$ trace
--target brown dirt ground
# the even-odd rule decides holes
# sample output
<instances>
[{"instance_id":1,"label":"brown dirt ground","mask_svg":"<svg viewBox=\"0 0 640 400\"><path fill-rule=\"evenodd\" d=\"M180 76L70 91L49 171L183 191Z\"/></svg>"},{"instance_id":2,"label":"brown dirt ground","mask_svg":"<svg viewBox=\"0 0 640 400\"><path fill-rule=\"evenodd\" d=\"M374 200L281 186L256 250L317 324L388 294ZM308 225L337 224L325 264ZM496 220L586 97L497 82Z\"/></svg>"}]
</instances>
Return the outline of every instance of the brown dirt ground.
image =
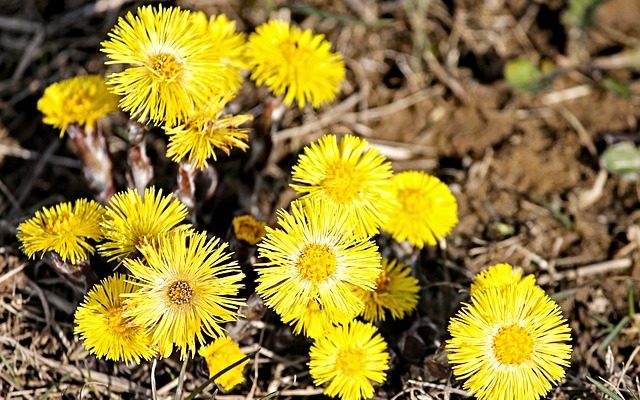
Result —
<instances>
[{"instance_id":1,"label":"brown dirt ground","mask_svg":"<svg viewBox=\"0 0 640 400\"><path fill-rule=\"evenodd\" d=\"M272 16L290 17L299 24L326 34L347 60L348 76L338 101L319 110L287 110L272 141L257 137L245 173L239 166L248 160L237 155L220 163L223 178L214 199L200 206L199 227L228 238L230 216L249 209L273 221L275 207L288 205L293 193L285 189L290 167L301 147L324 132L354 132L368 138L394 161L394 169L423 169L447 181L458 200L460 222L443 247L414 254L401 246L389 245L390 251L413 264L424 286L419 312L400 323L381 328L393 354L389 381L377 390L379 398L460 399L461 384L452 378L443 350L447 320L465 298L471 276L492 263L509 261L536 275L547 291L558 299L572 327L575 349L566 380L548 396L552 399L605 398L586 378L605 379L621 390L637 385L640 372L640 314L613 335L608 351L605 344L615 325L629 314L629 293L637 311L640 294L640 222L638 185L601 171L599 156L609 145L623 141L639 142L640 64L617 57L640 46L640 4L635 0L608 0L597 9L594 24L587 29L567 28L561 23L568 2L560 0L429 1L425 0L387 1L350 0L345 2L264 0L179 1L185 7L229 15L246 32ZM0 398L144 398L149 396L149 366L131 367L98 360L87 354L72 333L72 316L80 296L42 262L25 260L15 241L15 225L44 205L91 195L68 143L41 122L35 104L47 84L72 75L106 72L97 48L118 16L142 3L138 1L3 0L0 15L0 289ZM250 369L252 378L226 398L259 398L278 389L282 398L317 395L305 368L308 343L296 337L257 304L248 309L248 326L234 326L247 349L260 344L267 350ZM555 69L541 91L522 93L510 89L501 73L506 61L522 56ZM158 185L170 188L175 179L175 168L163 158L165 142L159 132L153 132L150 147ZM156 372L161 397L173 396L181 363L171 358L160 362ZM252 110L268 97L266 91L248 83L235 103L240 110ZM188 364L184 391L190 392L206 379L201 360ZM118 184L124 185L126 143L114 136L110 144L118 163ZM626 98L606 88L605 78L614 78L629 89ZM249 264L254 250L232 243L242 263ZM112 118L107 125L116 127L123 116ZM98 260L96 268L111 268ZM203 393L212 396L212 386Z\"/></svg>"}]
</instances>

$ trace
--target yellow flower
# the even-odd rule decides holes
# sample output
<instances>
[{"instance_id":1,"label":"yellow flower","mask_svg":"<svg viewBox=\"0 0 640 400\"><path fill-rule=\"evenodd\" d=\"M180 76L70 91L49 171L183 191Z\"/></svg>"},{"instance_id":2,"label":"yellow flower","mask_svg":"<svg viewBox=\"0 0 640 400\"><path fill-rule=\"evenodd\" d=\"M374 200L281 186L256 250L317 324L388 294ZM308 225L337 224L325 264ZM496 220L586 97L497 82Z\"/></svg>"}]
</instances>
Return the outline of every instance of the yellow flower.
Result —
<instances>
[{"instance_id":1,"label":"yellow flower","mask_svg":"<svg viewBox=\"0 0 640 400\"><path fill-rule=\"evenodd\" d=\"M209 372L209 377L211 378L218 374L223 370L233 364L245 358L245 354L240 349L237 343L227 336L217 338L214 342L199 349L198 354L205 358ZM245 378L243 373L244 367L248 364L248 360L227 371L213 381L220 386L225 391L230 391L236 386L244 382Z\"/></svg>"},{"instance_id":2,"label":"yellow flower","mask_svg":"<svg viewBox=\"0 0 640 400\"><path fill-rule=\"evenodd\" d=\"M348 225L353 226L355 234L360 237L369 237L379 232L380 226L386 222L396 204L390 180L392 176L391 164L375 149L367 147L367 141L351 135L344 136L339 143L335 135L326 135L317 142L307 146L293 169L291 187L298 193L330 203L335 208L342 208L349 217Z\"/></svg>"},{"instance_id":3,"label":"yellow flower","mask_svg":"<svg viewBox=\"0 0 640 400\"><path fill-rule=\"evenodd\" d=\"M144 197L140 196L136 190L131 189L118 193L112 197L107 205L105 216L101 225L104 233L105 243L98 246L100 253L112 260L122 257L128 257L137 251L138 246L146 244L174 229L185 230L191 228L187 224L181 225L188 212L187 208L171 195L163 196L161 189L156 192L155 187L145 189Z\"/></svg>"},{"instance_id":4,"label":"yellow flower","mask_svg":"<svg viewBox=\"0 0 640 400\"><path fill-rule=\"evenodd\" d=\"M356 400L373 397L374 393L372 382L379 383L385 382L389 356L386 343L373 325L354 321L349 324L332 328L326 331L324 336L316 340L310 351L309 369L315 385L322 385L329 382L323 393L333 397L338 396L343 400Z\"/></svg>"},{"instance_id":5,"label":"yellow flower","mask_svg":"<svg viewBox=\"0 0 640 400\"><path fill-rule=\"evenodd\" d=\"M174 231L151 244L139 247L144 259L125 259L124 263L135 279L133 283L140 289L136 292L126 295L127 315L136 323L144 326L151 332L154 343L158 343L161 356L167 357L171 354L174 345L180 350L182 359L195 353L195 340L197 336L199 343L204 343L204 333L215 338L223 335L222 323L238 320L237 308L245 303L238 296L238 292L243 286L240 282L244 276L236 261L231 261L231 254L226 251L227 244L217 239L207 240L206 233L197 233L181 231Z\"/></svg>"},{"instance_id":6,"label":"yellow flower","mask_svg":"<svg viewBox=\"0 0 640 400\"><path fill-rule=\"evenodd\" d=\"M417 279L412 276L410 268L400 263L395 260L389 261L383 258L382 263L383 270L376 281L376 289L372 291L361 291L360 293L365 303L365 308L363 314L365 320L370 321L381 321L385 320L385 310L389 310L393 319L400 319L415 309L418 301L418 293L420 289Z\"/></svg>"},{"instance_id":7,"label":"yellow flower","mask_svg":"<svg viewBox=\"0 0 640 400\"><path fill-rule=\"evenodd\" d=\"M165 132L169 135L169 143L167 149L167 157L174 161L179 162L186 158L196 168L202 169L207 167L209 158L217 159L215 150L219 149L228 155L234 146L245 151L249 146L245 142L248 138L249 128L241 128L239 127L254 118L250 115L245 114L234 116L222 116L226 99L211 99L209 105L188 118L185 122L172 128L165 128Z\"/></svg>"},{"instance_id":8,"label":"yellow flower","mask_svg":"<svg viewBox=\"0 0 640 400\"><path fill-rule=\"evenodd\" d=\"M170 126L184 120L208 102L210 98L226 94L229 86L225 68L208 36L195 29L190 12L176 7L160 7L147 6L138 8L136 16L129 12L125 18L119 18L116 25L109 34L109 40L102 42L102 50L109 59L106 63L130 65L124 71L111 74L108 78L108 83L116 94L121 95L120 105L122 109L131 113L133 117L142 122L148 118L155 123L164 122Z\"/></svg>"},{"instance_id":9,"label":"yellow flower","mask_svg":"<svg viewBox=\"0 0 640 400\"><path fill-rule=\"evenodd\" d=\"M252 215L246 214L244 215L233 217L232 224L236 239L244 241L252 245L256 245L266 235L265 224L266 223L256 220Z\"/></svg>"},{"instance_id":10,"label":"yellow flower","mask_svg":"<svg viewBox=\"0 0 640 400\"><path fill-rule=\"evenodd\" d=\"M353 318L362 311L365 303L354 293L355 289L373 290L376 279L380 272L380 256L374 243L363 239L357 239L352 235L345 214L328 203L315 200L301 200L291 203L291 214L283 210L278 211L278 223L282 229L273 229L267 226L267 236L258 244L259 256L268 260L256 265L258 274L256 292L264 298L266 304L286 319L297 318L300 305L308 305L310 301L315 300L330 319L336 321Z\"/></svg>"},{"instance_id":11,"label":"yellow flower","mask_svg":"<svg viewBox=\"0 0 640 400\"><path fill-rule=\"evenodd\" d=\"M453 366L453 372L458 379L466 379L464 386L480 400L536 400L548 393L552 386L564 377L565 369L570 363L571 346L567 343L570 339L570 329L557 304L535 285L511 284L503 287L489 286L476 293L470 304L465 304L459 313L450 320L449 331L452 337L446 344L449 361Z\"/></svg>"},{"instance_id":12,"label":"yellow flower","mask_svg":"<svg viewBox=\"0 0 640 400\"><path fill-rule=\"evenodd\" d=\"M397 208L392 212L393 217L389 219L383 230L389 231L395 240L400 241L406 240L412 245L422 248L425 244L434 245L443 237L449 233L458 222L456 200L447 186L437 178L419 171L407 171L396 174L392 179L395 189L398 202Z\"/></svg>"},{"instance_id":13,"label":"yellow flower","mask_svg":"<svg viewBox=\"0 0 640 400\"><path fill-rule=\"evenodd\" d=\"M212 48L210 51L215 53L216 59L224 68L223 72L226 78L225 82L228 86L227 90L235 94L240 88L243 82L242 71L246 67L244 57L246 38L244 34L236 32L236 26L235 21L230 21L224 14L207 16L204 12L192 12L192 19L196 29L200 32L206 35Z\"/></svg>"},{"instance_id":14,"label":"yellow flower","mask_svg":"<svg viewBox=\"0 0 640 400\"><path fill-rule=\"evenodd\" d=\"M61 203L49 208L45 208L35 213L34 217L21 223L17 229L17 237L21 244L22 251L29 257L34 257L37 252L55 251L61 258L65 262L69 261L73 264L87 259L89 254L93 254L94 250L92 245L85 239L99 240L102 236L100 224L105 209L97 202L80 199L73 203Z\"/></svg>"},{"instance_id":15,"label":"yellow flower","mask_svg":"<svg viewBox=\"0 0 640 400\"><path fill-rule=\"evenodd\" d=\"M69 124L74 124L94 130L96 121L109 113L117 111L118 97L109 92L103 77L95 75L75 77L51 84L45 90L37 105L38 109L44 114L43 122L61 130L61 138Z\"/></svg>"},{"instance_id":16,"label":"yellow flower","mask_svg":"<svg viewBox=\"0 0 640 400\"><path fill-rule=\"evenodd\" d=\"M532 275L522 276L523 272L520 267L513 268L510 264L502 263L491 265L488 269L477 274L471 286L470 291L471 296L475 296L479 292L490 286L502 287L514 284L521 284L535 286L536 282L535 277Z\"/></svg>"},{"instance_id":17,"label":"yellow flower","mask_svg":"<svg viewBox=\"0 0 640 400\"><path fill-rule=\"evenodd\" d=\"M116 274L107 278L91 289L77 309L75 315L75 326L74 333L79 334L85 346L89 352L107 360L121 361L139 364L141 359L146 360L153 358L157 352L151 342L151 338L142 327L135 324L129 319L123 316L125 308L119 295L134 292L136 288L125 280L125 275Z\"/></svg>"},{"instance_id":18,"label":"yellow flower","mask_svg":"<svg viewBox=\"0 0 640 400\"><path fill-rule=\"evenodd\" d=\"M302 30L283 21L273 20L261 25L256 28L256 32L251 34L248 41L246 55L248 64L252 71L251 76L259 85L266 84L275 95L285 94L284 103L289 105L296 101L300 108L309 102L315 107L333 100L339 91L341 83L345 75L344 63L340 54L331 52L331 44L324 39L324 35L314 35L311 30Z\"/></svg>"},{"instance_id":19,"label":"yellow flower","mask_svg":"<svg viewBox=\"0 0 640 400\"><path fill-rule=\"evenodd\" d=\"M282 315L282 321L287 324L292 325L294 334L299 334L301 333L310 338L317 338L323 335L325 330L336 324L345 324L351 321L354 317L350 314L337 315L328 313L317 300L312 299L305 303L299 303L295 304L290 313Z\"/></svg>"}]
</instances>

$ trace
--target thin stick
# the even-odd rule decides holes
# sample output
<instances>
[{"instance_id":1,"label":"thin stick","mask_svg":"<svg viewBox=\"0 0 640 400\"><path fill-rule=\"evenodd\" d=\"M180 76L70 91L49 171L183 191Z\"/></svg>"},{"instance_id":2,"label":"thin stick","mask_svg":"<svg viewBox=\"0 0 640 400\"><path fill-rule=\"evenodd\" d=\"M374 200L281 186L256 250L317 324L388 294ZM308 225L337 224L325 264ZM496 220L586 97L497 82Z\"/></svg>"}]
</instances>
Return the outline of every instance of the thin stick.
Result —
<instances>
[{"instance_id":1,"label":"thin stick","mask_svg":"<svg viewBox=\"0 0 640 400\"><path fill-rule=\"evenodd\" d=\"M152 398L153 400L157 400L157 393L156 382L155 373L158 360L159 359L155 358L154 359L151 366L151 377L150 375L151 384Z\"/></svg>"},{"instance_id":2,"label":"thin stick","mask_svg":"<svg viewBox=\"0 0 640 400\"><path fill-rule=\"evenodd\" d=\"M185 358L185 359L182 365L179 377L178 384L176 389L175 400L180 400L182 396L184 381L184 379L186 371L186 367L188 362L188 358Z\"/></svg>"}]
</instances>

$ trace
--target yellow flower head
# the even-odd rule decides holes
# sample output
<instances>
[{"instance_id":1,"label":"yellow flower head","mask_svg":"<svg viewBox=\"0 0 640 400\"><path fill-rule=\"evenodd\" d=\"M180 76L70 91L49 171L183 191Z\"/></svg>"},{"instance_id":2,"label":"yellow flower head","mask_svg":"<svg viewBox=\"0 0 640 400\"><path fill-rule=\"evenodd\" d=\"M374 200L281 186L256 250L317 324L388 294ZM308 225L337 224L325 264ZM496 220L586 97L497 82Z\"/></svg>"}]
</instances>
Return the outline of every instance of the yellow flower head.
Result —
<instances>
[{"instance_id":1,"label":"yellow flower head","mask_svg":"<svg viewBox=\"0 0 640 400\"><path fill-rule=\"evenodd\" d=\"M125 308L119 295L134 292L136 288L125 280L125 275L116 274L107 278L91 289L77 309L75 315L75 326L74 333L79 334L85 346L89 352L107 360L121 361L139 364L141 359L146 360L153 358L157 352L151 342L151 338L141 326L135 324L123 315Z\"/></svg>"},{"instance_id":2,"label":"yellow flower head","mask_svg":"<svg viewBox=\"0 0 640 400\"><path fill-rule=\"evenodd\" d=\"M371 382L380 383L385 382L389 356L386 343L373 325L356 321L349 324L332 328L326 331L324 336L316 340L310 351L309 369L315 385L322 385L329 382L323 393L333 397L338 396L343 400L357 400L374 397L374 388Z\"/></svg>"},{"instance_id":3,"label":"yellow flower head","mask_svg":"<svg viewBox=\"0 0 640 400\"><path fill-rule=\"evenodd\" d=\"M231 254L226 251L227 244L217 239L207 240L206 233L197 233L181 231L174 231L151 244L139 247L144 259L125 259L124 263L135 279L133 283L140 289L136 292L129 294L125 303L128 307L126 315L131 317L135 323L145 326L151 333L154 343L158 343L161 356L167 357L171 354L174 345L180 350L182 358L195 353L195 339L204 344L204 333L215 338L223 335L223 329L220 324L238 319L237 308L245 303L238 296L238 292L243 286L240 282L244 276L236 261L231 261Z\"/></svg>"},{"instance_id":4,"label":"yellow flower head","mask_svg":"<svg viewBox=\"0 0 640 400\"><path fill-rule=\"evenodd\" d=\"M367 141L351 135L344 136L339 143L336 135L326 135L318 141L306 147L298 162L293 168L292 179L294 183L290 186L297 192L328 202L335 208L339 208L345 211L349 218L348 225L353 226L355 234L360 237L369 237L377 233L381 225L386 223L396 204L390 179L392 175L391 164L376 149L368 148Z\"/></svg>"},{"instance_id":5,"label":"yellow flower head","mask_svg":"<svg viewBox=\"0 0 640 400\"><path fill-rule=\"evenodd\" d=\"M118 97L109 92L103 77L95 75L75 77L51 84L45 90L37 105L38 109L44 114L43 122L61 130L61 137L69 124L77 124L82 127L93 129L97 120L109 113L117 111Z\"/></svg>"},{"instance_id":6,"label":"yellow flower head","mask_svg":"<svg viewBox=\"0 0 640 400\"><path fill-rule=\"evenodd\" d=\"M313 299L305 303L295 304L290 313L282 315L282 321L287 324L292 325L294 334L299 334L301 333L310 338L317 338L323 335L325 330L337 324L346 324L354 318L350 313L339 315L328 313L317 300Z\"/></svg>"},{"instance_id":7,"label":"yellow flower head","mask_svg":"<svg viewBox=\"0 0 640 400\"><path fill-rule=\"evenodd\" d=\"M289 105L296 101L300 108L309 102L315 107L333 100L339 91L341 83L345 75L344 63L340 54L331 52L331 44L324 39L324 35L314 35L311 30L302 30L283 21L273 20L257 27L255 32L250 35L247 45L246 57L248 64L252 71L251 77L260 85L266 84L275 95L285 94L284 103Z\"/></svg>"},{"instance_id":8,"label":"yellow flower head","mask_svg":"<svg viewBox=\"0 0 640 400\"><path fill-rule=\"evenodd\" d=\"M449 233L458 222L457 211L457 202L447 186L437 178L419 171L405 171L397 174L392 178L398 202L397 207L392 213L393 217L389 219L383 230L389 231L395 240L400 241L406 240L412 245L422 248L425 244L434 245L443 237Z\"/></svg>"},{"instance_id":9,"label":"yellow flower head","mask_svg":"<svg viewBox=\"0 0 640 400\"><path fill-rule=\"evenodd\" d=\"M522 284L531 286L535 286L536 282L534 275L528 275L523 278L522 274L523 274L522 268L518 267L514 267L509 264L504 263L500 263L491 266L487 269L477 274L471 286L470 291L471 296L475 296L479 292L490 286L502 287L514 284Z\"/></svg>"},{"instance_id":10,"label":"yellow flower head","mask_svg":"<svg viewBox=\"0 0 640 400\"><path fill-rule=\"evenodd\" d=\"M449 361L453 366L453 372L458 379L466 379L464 386L480 400L535 400L545 395L565 374L565 368L570 364L571 345L567 343L570 339L570 329L557 304L535 285L511 284L503 287L489 286L475 295L450 321L449 330L452 337L446 344Z\"/></svg>"},{"instance_id":11,"label":"yellow flower head","mask_svg":"<svg viewBox=\"0 0 640 400\"><path fill-rule=\"evenodd\" d=\"M266 233L265 224L264 222L256 220L252 215L246 214L244 215L233 217L232 224L234 232L237 239L247 242L251 245L255 245L262 240Z\"/></svg>"},{"instance_id":12,"label":"yellow flower head","mask_svg":"<svg viewBox=\"0 0 640 400\"><path fill-rule=\"evenodd\" d=\"M164 128L169 138L169 143L167 149L167 157L177 162L181 162L186 158L196 168L203 169L207 167L209 158L217 159L215 150L219 149L228 155L233 147L245 150L249 147L247 143L249 129L239 127L253 119L252 115L245 114L234 116L226 116L222 115L226 99L212 99L208 105L193 115L189 116L185 122L172 128Z\"/></svg>"},{"instance_id":13,"label":"yellow flower head","mask_svg":"<svg viewBox=\"0 0 640 400\"><path fill-rule=\"evenodd\" d=\"M244 57L246 38L245 34L236 32L236 26L235 21L230 21L224 14L207 16L204 12L192 12L192 18L195 29L207 36L212 48L210 51L214 53L217 61L224 67L225 82L228 86L230 92L235 93L239 90L243 82L242 71L246 67Z\"/></svg>"},{"instance_id":14,"label":"yellow flower head","mask_svg":"<svg viewBox=\"0 0 640 400\"><path fill-rule=\"evenodd\" d=\"M376 289L372 291L359 291L365 303L365 308L363 312L364 319L368 321L381 321L385 320L385 310L389 310L393 319L400 319L414 310L418 302L418 294L420 287L417 279L412 276L410 268L394 260L390 261L383 259L382 264L383 270L376 281Z\"/></svg>"},{"instance_id":15,"label":"yellow flower head","mask_svg":"<svg viewBox=\"0 0 640 400\"><path fill-rule=\"evenodd\" d=\"M80 199L73 203L61 203L49 208L45 208L35 213L34 217L21 223L17 229L17 237L21 244L22 251L29 257L34 257L37 252L53 251L60 255L62 260L74 264L87 259L89 254L93 254L94 250L92 245L88 243L85 239L99 240L102 236L100 224L105 209L97 202Z\"/></svg>"},{"instance_id":16,"label":"yellow flower head","mask_svg":"<svg viewBox=\"0 0 640 400\"><path fill-rule=\"evenodd\" d=\"M156 192L155 187L145 189L144 197L140 196L136 190L131 189L118 193L111 198L108 204L102 226L106 242L98 246L99 251L111 260L132 255L137 251L138 247L152 241L174 229L184 230L189 229L189 225L181 225L188 212L186 207L171 195L163 196L161 189Z\"/></svg>"},{"instance_id":17,"label":"yellow flower head","mask_svg":"<svg viewBox=\"0 0 640 400\"><path fill-rule=\"evenodd\" d=\"M147 118L156 123L163 122L170 126L184 120L208 102L211 97L227 94L229 85L224 65L220 61L208 35L203 35L194 25L190 12L176 7L146 6L138 8L136 16L129 12L125 18L119 18L118 22L109 34L109 40L102 42L102 51L109 57L107 64L123 64L129 66L124 71L111 74L108 78L108 83L116 94L121 95L120 105L122 109L129 112L139 121L145 121Z\"/></svg>"},{"instance_id":18,"label":"yellow flower head","mask_svg":"<svg viewBox=\"0 0 640 400\"><path fill-rule=\"evenodd\" d=\"M245 354L240 349L237 343L227 336L216 338L214 342L199 349L198 354L205 358L209 372L209 377L212 378L226 368L244 358ZM248 364L248 360L227 371L213 381L220 386L225 391L230 391L236 386L244 382L245 378L243 373L244 367Z\"/></svg>"},{"instance_id":19,"label":"yellow flower head","mask_svg":"<svg viewBox=\"0 0 640 400\"><path fill-rule=\"evenodd\" d=\"M291 214L283 210L278 211L278 221L280 229L267 228L267 236L258 244L259 256L269 261L257 265L258 278L256 292L264 298L266 304L286 319L297 318L300 305L308 305L310 301L315 300L330 319L336 321L352 318L362 311L364 303L355 293L354 289L373 290L376 279L380 272L380 256L374 243L365 239L358 239L352 235L346 215L329 203L316 200L299 200L291 203Z\"/></svg>"}]
</instances>

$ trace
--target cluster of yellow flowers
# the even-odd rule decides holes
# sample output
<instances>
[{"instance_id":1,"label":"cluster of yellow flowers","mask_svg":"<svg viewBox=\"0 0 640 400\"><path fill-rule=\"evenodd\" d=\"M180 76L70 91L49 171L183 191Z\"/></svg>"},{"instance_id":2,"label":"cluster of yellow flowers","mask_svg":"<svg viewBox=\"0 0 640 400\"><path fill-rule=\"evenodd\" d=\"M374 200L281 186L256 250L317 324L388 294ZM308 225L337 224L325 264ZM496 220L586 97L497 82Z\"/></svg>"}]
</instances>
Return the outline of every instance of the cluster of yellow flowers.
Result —
<instances>
[{"instance_id":1,"label":"cluster of yellow flowers","mask_svg":"<svg viewBox=\"0 0 640 400\"><path fill-rule=\"evenodd\" d=\"M410 268L393 258L383 258L374 238L383 232L418 249L438 244L458 223L456 199L444 182L421 171L393 172L391 163L365 140L352 135L338 137L329 133L305 148L293 168L291 188L301 197L277 213L278 228L265 227L250 216L235 217L233 225L237 238L258 247L257 293L295 332L313 339L308 365L312 379L329 395L351 400L373 397L375 384L384 382L390 361L386 343L374 324L390 316L397 320L412 312L418 303L420 287ZM46 122L63 131L72 124L92 130L98 119L119 107L138 121L162 126L168 136L167 157L203 170L220 150L248 149L249 130L240 127L252 119L251 115L226 115L225 108L242 86L245 68L257 84L264 84L286 104L319 106L334 99L345 76L344 62L323 37L281 21L269 21L245 38L226 17L161 6L144 6L120 19L102 45L110 63L124 67L108 76L77 77L49 86L38 104ZM124 266L128 272L112 274L91 289L75 313L75 330L90 352L106 359L135 363L155 357L169 357L176 348L183 359L199 354L206 359L212 378L231 364L241 363L215 380L226 391L244 381L243 368L248 362L236 342L224 335L224 324L239 319L238 309L245 303L239 295L244 275L225 244L186 223L187 207L173 197L151 187L142 194L130 189L116 194L104 205L84 199L45 208L17 227L22 249L29 257L54 251L67 264L85 263L95 253ZM471 288L471 299L450 322L451 337L446 346L454 373L478 399L538 399L563 377L570 354L570 330L557 305L536 284L535 279L506 264L498 264L477 276Z\"/></svg>"},{"instance_id":2,"label":"cluster of yellow flowers","mask_svg":"<svg viewBox=\"0 0 640 400\"><path fill-rule=\"evenodd\" d=\"M104 257L121 262L130 271L128 275L116 274L107 278L88 293L76 313L76 330L89 350L100 357L128 362L136 362L156 356L168 357L176 346L180 351L182 358L195 353L197 337L199 343L204 344L204 334L214 338L223 337L222 323L238 320L237 308L245 303L238 295L244 275L220 239L207 239L206 232L197 232L188 224L182 222L188 211L185 206L171 196L163 196L161 191L150 188L141 196L132 189L116 194L105 207L93 201L79 200L73 204L65 203L37 212L35 216L19 225L18 236L27 255L32 256L39 252L55 251L63 261L74 263L86 261L95 248ZM88 240L99 244L94 247Z\"/></svg>"},{"instance_id":3,"label":"cluster of yellow flowers","mask_svg":"<svg viewBox=\"0 0 640 400\"><path fill-rule=\"evenodd\" d=\"M410 269L397 261L382 258L372 237L384 229L398 240L405 240L421 249L426 243L434 244L451 230L457 222L457 202L446 185L436 178L417 171L393 173L390 162L363 139L348 134L340 139L333 135L326 135L305 148L292 172L292 188L303 197L291 203L291 211L279 210L278 215L279 229L267 228L266 236L258 245L259 256L267 260L257 265L257 293L262 296L266 304L277 312L285 323L293 325L294 333L303 333L316 341L310 352L310 372L317 386L327 383L325 394L348 400L372 397L374 392L372 382L384 382L388 359L385 343L373 324L355 321L356 316L371 322L384 320L387 309L393 318L401 318L416 307L420 288Z\"/></svg>"},{"instance_id":4,"label":"cluster of yellow flowers","mask_svg":"<svg viewBox=\"0 0 640 400\"><path fill-rule=\"evenodd\" d=\"M507 264L497 264L478 274L471 288L471 300L450 320L449 331L452 337L446 344L449 361L457 378L466 379L464 386L480 400L536 400L547 394L555 383L563 378L571 357L570 327L562 316L559 306L538 286L532 274L522 278L522 270Z\"/></svg>"},{"instance_id":5,"label":"cluster of yellow flowers","mask_svg":"<svg viewBox=\"0 0 640 400\"><path fill-rule=\"evenodd\" d=\"M212 15L159 5L140 7L135 15L131 13L119 19L101 48L108 58L107 64L125 66L124 70L110 74L105 81L101 76L85 76L68 79L49 86L38 103L38 108L45 115L44 122L63 130L72 123L90 129L98 119L116 110L116 104L140 122L162 125L169 138L167 157L177 162L186 161L200 170L208 166L208 159L216 159L216 148L227 154L234 147L247 150L248 130L240 127L252 119L252 115L244 114L233 116L225 114L225 107L239 91L243 82L243 70L248 69L256 83L266 85L288 105L294 102L301 108L310 102L315 108L334 99L346 74L341 55L330 50L331 45L322 37L279 20L270 21L258 27L249 37L236 31L235 23L222 15Z\"/></svg>"}]
</instances>

